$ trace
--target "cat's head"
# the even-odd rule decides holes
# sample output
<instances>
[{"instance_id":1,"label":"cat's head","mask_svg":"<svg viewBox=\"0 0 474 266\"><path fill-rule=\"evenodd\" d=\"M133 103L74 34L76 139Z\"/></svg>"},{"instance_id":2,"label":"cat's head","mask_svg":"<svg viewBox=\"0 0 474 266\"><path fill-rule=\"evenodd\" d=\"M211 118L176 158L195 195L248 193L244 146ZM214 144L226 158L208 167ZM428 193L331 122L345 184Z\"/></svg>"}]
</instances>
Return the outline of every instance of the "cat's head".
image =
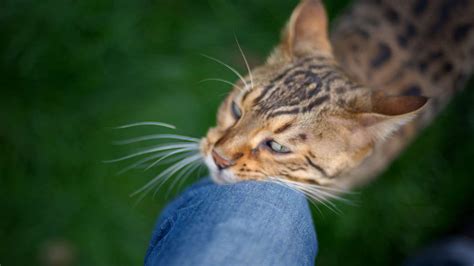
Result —
<instances>
[{"instance_id":1,"label":"cat's head","mask_svg":"<svg viewBox=\"0 0 474 266\"><path fill-rule=\"evenodd\" d=\"M359 85L348 77L341 69L333 57L331 47L327 35L327 18L322 4L317 0L305 0L296 8L285 29L282 40L266 64L253 70L247 78L236 83L233 90L221 105L218 111L216 127L210 129L206 137L201 141L201 152L214 180L220 183L231 183L244 180L262 180L273 178L324 185L330 184L339 176L350 171L360 164L370 154L375 144L382 140L414 117L416 113L427 101L425 97L407 96L386 96Z\"/></svg>"}]
</instances>

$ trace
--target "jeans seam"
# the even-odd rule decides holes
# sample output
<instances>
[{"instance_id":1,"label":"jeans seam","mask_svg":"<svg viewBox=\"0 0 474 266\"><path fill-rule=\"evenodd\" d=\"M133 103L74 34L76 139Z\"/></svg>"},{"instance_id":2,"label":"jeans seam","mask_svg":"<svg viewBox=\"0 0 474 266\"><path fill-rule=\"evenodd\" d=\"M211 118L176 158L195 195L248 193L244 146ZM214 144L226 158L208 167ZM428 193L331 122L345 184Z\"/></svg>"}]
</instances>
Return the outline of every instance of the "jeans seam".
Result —
<instances>
[{"instance_id":1,"label":"jeans seam","mask_svg":"<svg viewBox=\"0 0 474 266\"><path fill-rule=\"evenodd\" d=\"M161 224L165 224L169 222L170 222L169 230L163 233L160 227L160 231L159 234L163 234L163 236L158 239L153 243L152 250L149 255L148 257L152 257L157 258L163 247L166 243L169 237L170 233L174 230L175 226L174 226L178 220L181 213L190 209L194 208L202 203L202 200L196 202L189 206L183 207L179 207L175 210L173 214L166 218L164 222ZM184 202L181 206L185 205L185 203ZM193 197L189 198L192 199ZM190 201L185 201L188 202ZM148 260L147 263L148 265Z\"/></svg>"}]
</instances>

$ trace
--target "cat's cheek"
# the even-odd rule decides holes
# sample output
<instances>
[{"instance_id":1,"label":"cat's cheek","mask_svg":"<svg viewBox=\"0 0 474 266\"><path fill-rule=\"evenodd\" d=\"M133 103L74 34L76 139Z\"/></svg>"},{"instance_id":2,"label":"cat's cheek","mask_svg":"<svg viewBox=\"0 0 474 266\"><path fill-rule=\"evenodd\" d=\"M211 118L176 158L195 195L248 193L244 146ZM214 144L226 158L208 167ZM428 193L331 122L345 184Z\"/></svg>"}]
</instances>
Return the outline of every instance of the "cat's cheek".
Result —
<instances>
[{"instance_id":1,"label":"cat's cheek","mask_svg":"<svg viewBox=\"0 0 474 266\"><path fill-rule=\"evenodd\" d=\"M222 133L218 128L210 128L207 133L206 137L210 143L214 143L221 137Z\"/></svg>"},{"instance_id":2,"label":"cat's cheek","mask_svg":"<svg viewBox=\"0 0 474 266\"><path fill-rule=\"evenodd\" d=\"M201 153L204 157L211 153L210 152L210 151L215 142L221 137L222 133L219 129L215 128L210 128L212 129L209 129L206 135L207 136L203 138L200 143L200 149Z\"/></svg>"},{"instance_id":3,"label":"cat's cheek","mask_svg":"<svg viewBox=\"0 0 474 266\"><path fill-rule=\"evenodd\" d=\"M201 155L205 158L210 154L211 144L209 141L208 137L204 138L200 141L200 151Z\"/></svg>"}]
</instances>

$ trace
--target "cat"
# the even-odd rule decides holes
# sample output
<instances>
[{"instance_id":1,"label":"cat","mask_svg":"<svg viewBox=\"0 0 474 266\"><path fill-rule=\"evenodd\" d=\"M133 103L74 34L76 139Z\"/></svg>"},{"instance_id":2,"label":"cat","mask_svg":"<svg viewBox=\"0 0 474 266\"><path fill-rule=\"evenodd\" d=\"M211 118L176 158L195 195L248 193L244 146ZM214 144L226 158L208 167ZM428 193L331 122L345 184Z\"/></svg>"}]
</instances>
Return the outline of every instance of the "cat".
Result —
<instances>
[{"instance_id":1,"label":"cat","mask_svg":"<svg viewBox=\"0 0 474 266\"><path fill-rule=\"evenodd\" d=\"M275 182L297 190L318 201L336 197L340 193L366 183L383 170L422 128L428 124L449 100L454 93L463 87L472 70L474 60L474 2L461 0L409 1L365 0L357 1L346 14L341 17L329 37L327 16L321 0L302 0L293 12L283 31L281 42L273 51L265 64L251 70L246 62L249 73L245 78L236 72L240 79L218 109L217 123L202 140L176 135L161 135L154 138L178 139L185 142L162 145L118 160L148 153L158 153L131 166L136 166L158 158L151 166L177 154L185 154L184 158L164 171L139 191L149 190L156 184L183 170L191 171L203 161L209 170L211 178L217 183L224 184L250 180Z\"/></svg>"},{"instance_id":2,"label":"cat","mask_svg":"<svg viewBox=\"0 0 474 266\"><path fill-rule=\"evenodd\" d=\"M265 64L252 70L249 76L238 82L219 108L216 127L210 129L200 146L202 155L214 181L221 183L232 183L244 180L272 180L292 186L308 194L322 187L352 188L380 171L394 156L394 150L384 154L385 145L392 145L394 138L399 150L403 145L401 139L409 139L409 133L403 134L431 119L441 102L446 103L452 92L462 86L451 81L441 80L439 76L465 77L472 68L472 61L446 57L441 59L441 70L437 72L438 83L429 88L430 76L419 70L410 71L411 64L417 68L425 54L442 53L442 48L454 48L446 45L449 41L437 39L443 36L440 32L447 31L464 39L464 47L472 47L473 35L466 36L472 25L472 4L465 1L403 1L397 5L396 1L362 1L354 6L350 15L340 22L331 42L327 30L327 18L322 2L317 0L304 0L297 6L284 30L282 41L270 56ZM458 17L450 22L438 22L435 32L429 33L427 17L414 17L414 13L423 13L423 9L431 9L442 14L456 12ZM440 43L428 44L423 41L434 40ZM442 83L446 89L442 93L438 88ZM429 51L416 51L417 45ZM425 33L420 33L423 27L428 28Z\"/></svg>"}]
</instances>

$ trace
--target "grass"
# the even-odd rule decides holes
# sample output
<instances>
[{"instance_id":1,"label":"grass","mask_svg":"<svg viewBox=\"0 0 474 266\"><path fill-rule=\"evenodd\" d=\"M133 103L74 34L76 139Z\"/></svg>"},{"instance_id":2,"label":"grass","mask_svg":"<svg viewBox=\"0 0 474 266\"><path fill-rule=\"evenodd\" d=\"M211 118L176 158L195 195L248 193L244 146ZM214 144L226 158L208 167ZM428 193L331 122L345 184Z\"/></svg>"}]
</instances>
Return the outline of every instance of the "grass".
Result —
<instances>
[{"instance_id":1,"label":"grass","mask_svg":"<svg viewBox=\"0 0 474 266\"><path fill-rule=\"evenodd\" d=\"M232 1L219 0L197 1L106 0L60 1L5 0L0 5L0 69L1 76L0 121L0 196L2 214L0 220L0 265L37 265L51 243L69 243L79 265L136 265L141 264L156 217L172 196L166 197L165 193L146 198L136 206L129 195L153 176L151 172L136 171L117 176L116 172L125 164L103 164L102 161L130 152L133 148L111 146L113 140L152 133L154 129L135 129L116 131L112 127L134 121L155 120L176 124L179 133L200 137L214 123L216 108L228 90L228 85L209 83L197 84L200 80L211 77L235 80L234 76L220 66L200 56L201 53L212 55L244 70L244 66L234 40L234 32L253 65L261 63L278 40L278 35L296 1ZM424 245L435 239L451 228L463 212L472 211L473 201L470 195L474 182L471 161L474 156L474 87L472 83L392 166L385 174L354 198L359 206L338 205L344 214L339 216L323 208L321 213L314 211L320 243L319 265L395 265ZM332 19L348 1L327 2Z\"/></svg>"}]
</instances>

